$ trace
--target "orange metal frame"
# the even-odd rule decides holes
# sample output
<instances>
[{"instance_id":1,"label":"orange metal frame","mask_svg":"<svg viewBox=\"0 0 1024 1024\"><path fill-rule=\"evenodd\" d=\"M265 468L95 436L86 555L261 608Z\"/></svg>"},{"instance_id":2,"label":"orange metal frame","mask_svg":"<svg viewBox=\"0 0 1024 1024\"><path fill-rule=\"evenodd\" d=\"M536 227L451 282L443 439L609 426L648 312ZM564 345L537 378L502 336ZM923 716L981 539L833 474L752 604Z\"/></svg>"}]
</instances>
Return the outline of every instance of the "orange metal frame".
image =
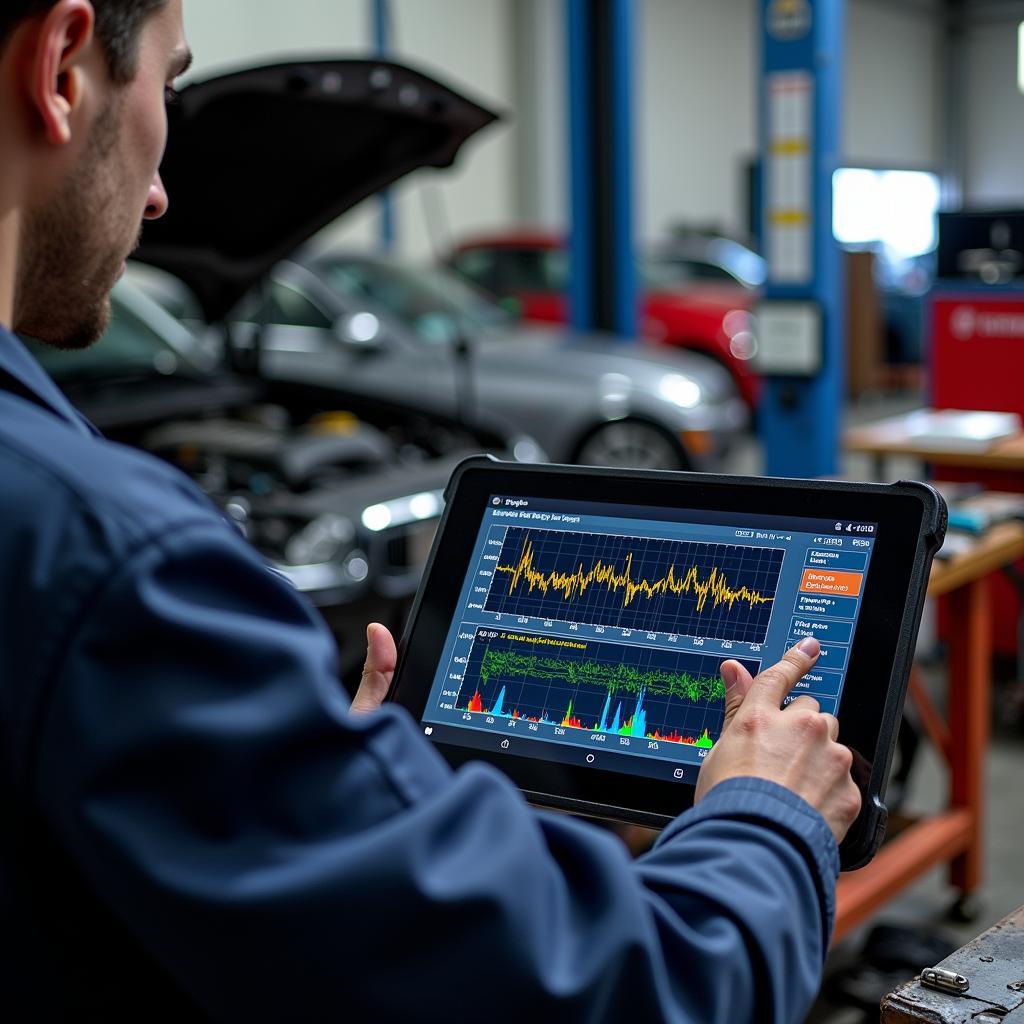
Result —
<instances>
[{"instance_id":1,"label":"orange metal frame","mask_svg":"<svg viewBox=\"0 0 1024 1024\"><path fill-rule=\"evenodd\" d=\"M984 816L984 774L990 717L991 689L992 622L988 591L988 575L1024 555L1024 525L1009 522L994 528L967 552L948 563L935 565L930 582L928 596L948 596L953 626L949 635L948 714L945 722L914 672L911 677L908 696L916 705L924 732L944 757L950 771L948 808L907 828L883 848L867 867L840 877L834 942L866 920L882 905L937 864L949 862L951 884L965 896L975 891L982 882L982 824Z\"/></svg>"}]
</instances>

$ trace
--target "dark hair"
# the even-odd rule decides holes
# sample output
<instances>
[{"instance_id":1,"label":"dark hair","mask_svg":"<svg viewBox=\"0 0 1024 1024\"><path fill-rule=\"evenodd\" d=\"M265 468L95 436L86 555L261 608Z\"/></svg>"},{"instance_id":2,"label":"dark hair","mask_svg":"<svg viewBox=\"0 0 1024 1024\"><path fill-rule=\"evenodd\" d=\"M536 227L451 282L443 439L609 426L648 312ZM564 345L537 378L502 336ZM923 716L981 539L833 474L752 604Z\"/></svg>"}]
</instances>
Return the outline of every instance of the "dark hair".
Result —
<instances>
[{"instance_id":1,"label":"dark hair","mask_svg":"<svg viewBox=\"0 0 1024 1024\"><path fill-rule=\"evenodd\" d=\"M167 0L91 0L95 13L95 35L105 54L112 78L122 84L132 79L136 71L139 31L149 15L163 6ZM0 11L0 50L10 34L21 21L29 17L45 14L58 0L2 0Z\"/></svg>"}]
</instances>

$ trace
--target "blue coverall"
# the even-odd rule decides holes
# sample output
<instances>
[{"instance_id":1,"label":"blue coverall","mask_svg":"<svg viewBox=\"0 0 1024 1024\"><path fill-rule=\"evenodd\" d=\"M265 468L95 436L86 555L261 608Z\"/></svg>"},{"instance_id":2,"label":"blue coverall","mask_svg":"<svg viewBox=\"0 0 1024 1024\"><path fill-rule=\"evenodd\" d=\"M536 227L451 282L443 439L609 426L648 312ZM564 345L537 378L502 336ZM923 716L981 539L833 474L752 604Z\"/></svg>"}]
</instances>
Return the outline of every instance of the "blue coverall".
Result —
<instances>
[{"instance_id":1,"label":"blue coverall","mask_svg":"<svg viewBox=\"0 0 1024 1024\"><path fill-rule=\"evenodd\" d=\"M0 1012L7 1020L472 1021L534 1023L544 1021L799 1021L815 995L832 922L839 855L823 818L794 794L760 779L730 779L666 829L652 851L634 862L616 837L568 817L533 811L500 772L478 763L453 773L400 708L352 718L336 677L333 639L308 603L275 575L190 481L167 464L103 439L76 413L18 340L0 327L0 845Z\"/></svg>"}]
</instances>

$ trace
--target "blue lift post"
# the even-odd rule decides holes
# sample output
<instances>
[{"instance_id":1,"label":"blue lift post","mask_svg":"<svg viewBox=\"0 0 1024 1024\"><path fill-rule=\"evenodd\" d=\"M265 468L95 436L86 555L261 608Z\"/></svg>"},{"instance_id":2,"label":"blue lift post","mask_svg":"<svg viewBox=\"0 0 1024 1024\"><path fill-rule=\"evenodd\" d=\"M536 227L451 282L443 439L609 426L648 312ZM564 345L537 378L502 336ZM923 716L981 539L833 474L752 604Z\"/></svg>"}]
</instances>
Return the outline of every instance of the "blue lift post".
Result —
<instances>
[{"instance_id":1,"label":"blue lift post","mask_svg":"<svg viewBox=\"0 0 1024 1024\"><path fill-rule=\"evenodd\" d=\"M567 0L567 23L569 87L571 225L569 243L569 302L571 323L579 329L602 329L635 338L637 327L637 296L632 193L634 0Z\"/></svg>"},{"instance_id":2,"label":"blue lift post","mask_svg":"<svg viewBox=\"0 0 1024 1024\"><path fill-rule=\"evenodd\" d=\"M767 475L810 477L834 475L837 471L845 375L845 290L840 253L832 232L832 178L840 155L840 110L845 0L761 0L762 30L762 69L760 95L761 213L761 245L768 262L768 278L761 307L762 350L758 362L766 378L759 415Z\"/></svg>"},{"instance_id":3,"label":"blue lift post","mask_svg":"<svg viewBox=\"0 0 1024 1024\"><path fill-rule=\"evenodd\" d=\"M378 57L385 59L389 58L391 29L389 0L371 0L372 6L373 29L375 52ZM382 248L386 251L392 249L395 238L395 230L393 198L389 190L384 190L378 198L380 217L380 240Z\"/></svg>"}]
</instances>

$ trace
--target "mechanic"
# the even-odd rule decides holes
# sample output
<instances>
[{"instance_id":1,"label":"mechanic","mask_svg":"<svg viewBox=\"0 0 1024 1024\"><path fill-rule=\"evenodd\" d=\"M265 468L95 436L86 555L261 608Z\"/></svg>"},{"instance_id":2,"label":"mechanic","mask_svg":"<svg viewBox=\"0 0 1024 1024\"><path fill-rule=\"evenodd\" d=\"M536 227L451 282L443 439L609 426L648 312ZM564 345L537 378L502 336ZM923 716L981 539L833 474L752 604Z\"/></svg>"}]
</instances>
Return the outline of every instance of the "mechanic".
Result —
<instances>
[{"instance_id":1,"label":"mechanic","mask_svg":"<svg viewBox=\"0 0 1024 1024\"><path fill-rule=\"evenodd\" d=\"M835 721L805 695L780 711L781 699L814 662L818 644L809 639L753 681L737 662L726 662L727 727L700 773L697 806L666 829L651 852L633 862L617 837L566 816L535 812L502 774L478 763L452 773L402 710L380 706L395 662L394 642L384 627L370 626L365 676L351 709L337 682L333 639L310 606L272 573L189 480L155 458L104 441L69 405L9 329L70 349L88 345L105 330L109 293L144 221L161 216L168 204L157 170L166 137L165 95L189 61L178 0L7 0L0 14L0 327L0 883L2 1010L8 1020L489 1020L798 1021L815 994L832 925L839 841L855 818L860 801Z\"/></svg>"}]
</instances>

